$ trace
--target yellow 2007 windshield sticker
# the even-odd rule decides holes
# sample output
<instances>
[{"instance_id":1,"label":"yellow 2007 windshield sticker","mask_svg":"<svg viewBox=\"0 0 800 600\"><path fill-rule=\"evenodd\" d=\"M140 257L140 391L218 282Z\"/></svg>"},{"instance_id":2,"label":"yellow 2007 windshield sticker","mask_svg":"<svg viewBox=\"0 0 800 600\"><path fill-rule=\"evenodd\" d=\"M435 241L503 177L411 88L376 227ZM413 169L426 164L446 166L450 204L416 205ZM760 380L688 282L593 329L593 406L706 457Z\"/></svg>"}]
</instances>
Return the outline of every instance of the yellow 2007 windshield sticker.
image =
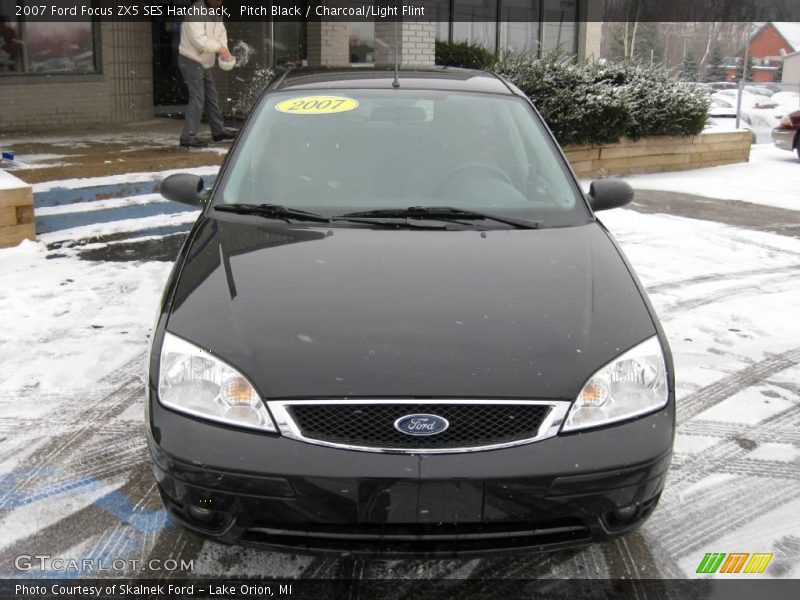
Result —
<instances>
[{"instance_id":1,"label":"yellow 2007 windshield sticker","mask_svg":"<svg viewBox=\"0 0 800 600\"><path fill-rule=\"evenodd\" d=\"M354 110L359 106L359 102L355 99L337 96L306 96L286 100L279 103L275 107L278 111L290 114L330 114L350 111Z\"/></svg>"}]
</instances>

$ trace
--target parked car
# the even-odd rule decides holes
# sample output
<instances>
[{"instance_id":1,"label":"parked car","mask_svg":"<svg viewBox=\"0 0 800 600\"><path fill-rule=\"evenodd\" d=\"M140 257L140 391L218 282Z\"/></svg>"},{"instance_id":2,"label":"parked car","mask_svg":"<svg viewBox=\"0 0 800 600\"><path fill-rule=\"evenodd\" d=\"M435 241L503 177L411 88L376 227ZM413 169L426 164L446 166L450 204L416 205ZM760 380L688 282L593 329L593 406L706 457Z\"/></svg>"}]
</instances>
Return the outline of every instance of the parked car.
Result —
<instances>
[{"instance_id":1,"label":"parked car","mask_svg":"<svg viewBox=\"0 0 800 600\"><path fill-rule=\"evenodd\" d=\"M763 109L776 108L779 103L768 97L742 90L742 106L750 108ZM723 90L712 94L712 98L729 98L735 107L738 100L739 91L735 89L733 90Z\"/></svg>"},{"instance_id":2,"label":"parked car","mask_svg":"<svg viewBox=\"0 0 800 600\"><path fill-rule=\"evenodd\" d=\"M776 92L771 98L772 101L778 103L780 108L788 112L800 110L800 93L796 92Z\"/></svg>"},{"instance_id":3,"label":"parked car","mask_svg":"<svg viewBox=\"0 0 800 600\"><path fill-rule=\"evenodd\" d=\"M772 139L777 147L789 151L796 151L800 159L800 109L787 115L781 120L779 124L772 132Z\"/></svg>"},{"instance_id":4,"label":"parked car","mask_svg":"<svg viewBox=\"0 0 800 600\"><path fill-rule=\"evenodd\" d=\"M737 84L733 82L729 82L725 81L726 82L713 82L706 84L710 89L715 90L728 90L737 88Z\"/></svg>"},{"instance_id":5,"label":"parked car","mask_svg":"<svg viewBox=\"0 0 800 600\"><path fill-rule=\"evenodd\" d=\"M736 108L735 101L730 97L712 94L709 105L709 116L714 117L736 117Z\"/></svg>"},{"instance_id":6,"label":"parked car","mask_svg":"<svg viewBox=\"0 0 800 600\"><path fill-rule=\"evenodd\" d=\"M721 100L713 99L710 101L706 129L711 130L728 130L732 131L736 130L736 108L726 99ZM759 137L751 126L749 117L745 111L743 111L738 127L750 131L751 135L751 143L755 144L759 142Z\"/></svg>"},{"instance_id":7,"label":"parked car","mask_svg":"<svg viewBox=\"0 0 800 600\"><path fill-rule=\"evenodd\" d=\"M160 184L164 197L202 209L169 277L153 336L147 375L147 431L155 475L164 504L176 521L196 532L224 542L330 550L418 554L563 547L626 534L652 514L664 484L673 445L675 410L673 365L664 332L633 270L594 212L621 206L633 199L632 188L618 179L598 179L585 195L536 109L518 88L494 75L462 69L401 70L397 78L390 72L360 69L337 71L297 70L275 81L253 109L210 191L195 174L171 175Z\"/></svg>"},{"instance_id":8,"label":"parked car","mask_svg":"<svg viewBox=\"0 0 800 600\"><path fill-rule=\"evenodd\" d=\"M775 91L769 87L762 85L747 85L744 89L748 92L755 95L759 95L767 97L774 95Z\"/></svg>"},{"instance_id":9,"label":"parked car","mask_svg":"<svg viewBox=\"0 0 800 600\"><path fill-rule=\"evenodd\" d=\"M779 122L784 113L783 109L772 103L767 107L754 101L751 95L743 95L742 99L740 128L749 130L752 135L752 143L768 143L771 139L771 132ZM711 96L708 115L710 125L723 129L733 129L735 125L737 96L720 93L716 93Z\"/></svg>"}]
</instances>

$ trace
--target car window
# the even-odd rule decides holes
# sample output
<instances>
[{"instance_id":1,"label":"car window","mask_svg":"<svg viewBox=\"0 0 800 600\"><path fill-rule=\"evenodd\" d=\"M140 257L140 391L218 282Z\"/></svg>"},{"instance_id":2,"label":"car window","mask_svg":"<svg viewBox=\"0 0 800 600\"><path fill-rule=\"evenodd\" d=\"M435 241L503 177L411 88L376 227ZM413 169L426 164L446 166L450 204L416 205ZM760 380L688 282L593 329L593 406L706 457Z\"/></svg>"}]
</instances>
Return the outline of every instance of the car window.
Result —
<instances>
[{"instance_id":1,"label":"car window","mask_svg":"<svg viewBox=\"0 0 800 600\"><path fill-rule=\"evenodd\" d=\"M547 219L554 225L586 220L588 214L563 160L536 116L521 98L488 94L409 90L339 90L272 93L263 99L221 182L222 203L271 203L333 215L349 211L422 206L446 206Z\"/></svg>"}]
</instances>

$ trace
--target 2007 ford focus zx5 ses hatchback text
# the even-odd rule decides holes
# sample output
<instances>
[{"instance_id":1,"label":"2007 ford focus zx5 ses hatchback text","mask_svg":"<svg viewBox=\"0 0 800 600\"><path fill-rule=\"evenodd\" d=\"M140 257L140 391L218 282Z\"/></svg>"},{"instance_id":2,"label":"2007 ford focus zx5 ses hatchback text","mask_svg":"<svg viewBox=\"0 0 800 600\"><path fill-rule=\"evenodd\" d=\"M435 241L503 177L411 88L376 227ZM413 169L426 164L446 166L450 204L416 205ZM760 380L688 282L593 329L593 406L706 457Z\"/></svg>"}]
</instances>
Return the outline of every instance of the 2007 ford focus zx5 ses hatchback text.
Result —
<instances>
[{"instance_id":1,"label":"2007 ford focus zx5 ses hatchback text","mask_svg":"<svg viewBox=\"0 0 800 600\"><path fill-rule=\"evenodd\" d=\"M643 290L622 253L593 212L629 203L634 192L622 180L600 179L584 195L559 148L533 106L517 88L495 75L465 70L402 70L398 73L363 70L293 71L275 81L257 102L210 191L198 175L174 174L160 184L164 197L202 208L168 280L153 336L148 368L147 434L158 486L168 511L181 525L222 542L395 555L464 553L565 547L630 532L653 512L663 487L673 445L675 412L673 367L665 336Z\"/></svg>"}]
</instances>

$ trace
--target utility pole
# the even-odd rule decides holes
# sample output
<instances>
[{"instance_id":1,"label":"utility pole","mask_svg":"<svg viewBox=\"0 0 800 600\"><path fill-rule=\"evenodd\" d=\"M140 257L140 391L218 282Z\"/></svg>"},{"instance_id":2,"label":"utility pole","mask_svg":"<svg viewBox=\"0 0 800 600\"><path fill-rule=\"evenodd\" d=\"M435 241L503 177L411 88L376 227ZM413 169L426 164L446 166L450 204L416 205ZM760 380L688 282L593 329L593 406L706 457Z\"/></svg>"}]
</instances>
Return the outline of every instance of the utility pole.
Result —
<instances>
[{"instance_id":1,"label":"utility pole","mask_svg":"<svg viewBox=\"0 0 800 600\"><path fill-rule=\"evenodd\" d=\"M741 76L738 87L736 114L736 121L735 126L737 130L740 126L741 116L742 96L743 96L745 82L747 78L749 59L750 27L748 28L748 32L746 40Z\"/></svg>"}]
</instances>

